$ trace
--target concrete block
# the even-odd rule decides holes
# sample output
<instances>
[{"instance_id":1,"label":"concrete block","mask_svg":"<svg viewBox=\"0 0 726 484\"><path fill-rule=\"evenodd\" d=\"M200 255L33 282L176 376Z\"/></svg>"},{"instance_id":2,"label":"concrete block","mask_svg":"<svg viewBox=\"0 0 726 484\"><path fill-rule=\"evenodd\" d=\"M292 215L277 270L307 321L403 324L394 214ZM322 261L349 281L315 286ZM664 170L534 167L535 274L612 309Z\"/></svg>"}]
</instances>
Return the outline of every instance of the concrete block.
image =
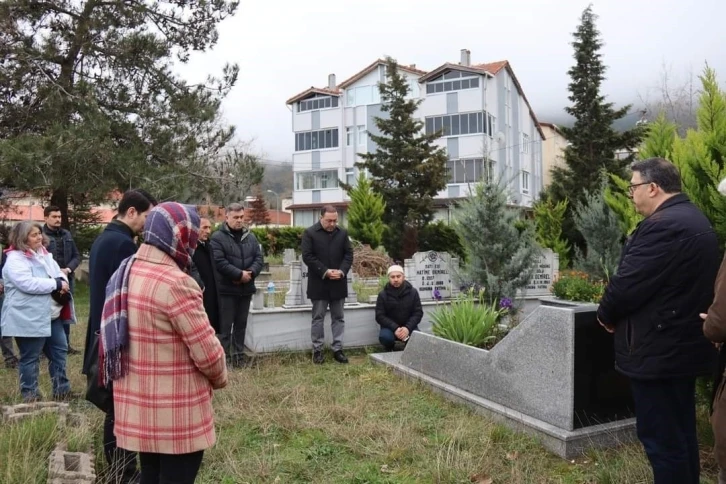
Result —
<instances>
[{"instance_id":1,"label":"concrete block","mask_svg":"<svg viewBox=\"0 0 726 484\"><path fill-rule=\"evenodd\" d=\"M68 452L60 448L56 448L51 454L49 458L49 464L48 483L59 484L61 483L88 484L94 483L96 478L93 458L89 453L73 452Z\"/></svg>"},{"instance_id":2,"label":"concrete block","mask_svg":"<svg viewBox=\"0 0 726 484\"><path fill-rule=\"evenodd\" d=\"M63 419L69 412L69 407L68 403L56 402L37 402L33 403L21 404L14 405L2 406L2 419L8 422L13 422L49 413L56 413Z\"/></svg>"}]
</instances>

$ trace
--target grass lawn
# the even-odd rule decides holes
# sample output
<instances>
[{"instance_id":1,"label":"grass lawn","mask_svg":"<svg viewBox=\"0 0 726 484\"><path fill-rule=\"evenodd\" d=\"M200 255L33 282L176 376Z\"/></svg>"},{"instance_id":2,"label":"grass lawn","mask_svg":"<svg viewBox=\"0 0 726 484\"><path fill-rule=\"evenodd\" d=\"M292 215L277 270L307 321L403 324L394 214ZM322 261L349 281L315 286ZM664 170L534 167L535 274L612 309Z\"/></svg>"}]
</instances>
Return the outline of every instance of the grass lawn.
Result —
<instances>
[{"instance_id":1,"label":"grass lawn","mask_svg":"<svg viewBox=\"0 0 726 484\"><path fill-rule=\"evenodd\" d=\"M312 364L308 355L298 354L275 355L258 359L252 368L232 371L228 388L215 393L215 402L218 443L206 452L197 483L470 483L573 483L628 484L653 482L649 467L639 444L605 452L593 452L571 463L546 452L531 438L518 434L473 413L466 407L448 402L417 383L399 379L388 370L371 364L364 351L350 352L351 365L343 366L330 361L321 367ZM57 442L64 439L71 450L95 449L98 471L106 464L100 451L102 414L89 404L81 400L70 405L90 418L92 429L60 429L53 415L17 424L0 426L0 483L46 483L48 455ZM700 418L704 483L715 482L715 465L712 459L706 412L702 409ZM86 287L78 284L77 305L80 323L72 329L73 346L83 348L88 301ZM0 370L0 402L20 402L15 370ZM86 379L80 373L81 355L69 356L69 374L75 391L83 391ZM51 394L47 369L41 368L41 388L45 395Z\"/></svg>"}]
</instances>

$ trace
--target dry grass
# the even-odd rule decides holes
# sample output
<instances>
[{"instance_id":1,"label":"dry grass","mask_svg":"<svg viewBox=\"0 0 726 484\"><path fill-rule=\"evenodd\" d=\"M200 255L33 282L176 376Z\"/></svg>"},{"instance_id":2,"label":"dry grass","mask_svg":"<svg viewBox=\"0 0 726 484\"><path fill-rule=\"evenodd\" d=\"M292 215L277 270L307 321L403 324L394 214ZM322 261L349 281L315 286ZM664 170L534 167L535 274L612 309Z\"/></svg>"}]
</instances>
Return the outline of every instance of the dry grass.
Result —
<instances>
[{"instance_id":1,"label":"dry grass","mask_svg":"<svg viewBox=\"0 0 726 484\"><path fill-rule=\"evenodd\" d=\"M651 472L639 445L628 445L612 451L591 453L570 463L548 453L532 439L509 430L473 413L465 407L448 402L416 382L400 379L384 368L372 365L364 352L350 353L351 365L343 366L330 361L321 367L312 364L307 354L282 354L257 359L253 367L232 372L230 386L214 395L219 443L206 452L198 483L466 483L643 483L652 482ZM99 466L105 464L100 454L102 414L83 401L72 405L91 419L93 434L62 431L52 416L17 425L0 426L0 483L45 483L48 453L62 437L72 447L83 449L93 439ZM19 401L16 373L2 369L0 373L0 400ZM76 392L84 389L85 379L80 373L81 356L71 356L68 369ZM715 482L709 447L703 446L705 476L702 482ZM81 324L72 331L74 347L82 347L86 317L81 310ZM48 372L41 371L42 389L49 394ZM705 430L708 426L704 413L699 421ZM706 434L701 441L710 441Z\"/></svg>"}]
</instances>

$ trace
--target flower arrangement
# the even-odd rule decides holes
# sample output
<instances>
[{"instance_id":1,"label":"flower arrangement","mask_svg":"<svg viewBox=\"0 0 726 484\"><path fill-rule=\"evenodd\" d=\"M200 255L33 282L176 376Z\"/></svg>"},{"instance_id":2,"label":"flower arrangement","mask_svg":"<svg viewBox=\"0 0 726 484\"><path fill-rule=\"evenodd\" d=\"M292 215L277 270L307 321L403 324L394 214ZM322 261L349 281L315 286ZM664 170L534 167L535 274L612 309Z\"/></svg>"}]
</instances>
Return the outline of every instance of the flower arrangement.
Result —
<instances>
[{"instance_id":1,"label":"flower arrangement","mask_svg":"<svg viewBox=\"0 0 726 484\"><path fill-rule=\"evenodd\" d=\"M599 303L604 291L606 285L604 281L595 278L582 271L562 271L554 282L551 289L552 293L557 297L564 300L582 302L595 303Z\"/></svg>"}]
</instances>

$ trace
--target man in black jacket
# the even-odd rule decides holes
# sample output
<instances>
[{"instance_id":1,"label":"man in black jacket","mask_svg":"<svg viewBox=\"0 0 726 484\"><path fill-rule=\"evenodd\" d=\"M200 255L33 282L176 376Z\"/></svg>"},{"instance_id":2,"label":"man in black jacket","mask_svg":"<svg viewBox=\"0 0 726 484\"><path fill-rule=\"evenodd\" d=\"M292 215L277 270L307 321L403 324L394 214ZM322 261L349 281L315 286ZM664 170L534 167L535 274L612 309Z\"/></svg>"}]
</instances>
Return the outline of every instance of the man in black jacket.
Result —
<instances>
[{"instance_id":1,"label":"man in black jacket","mask_svg":"<svg viewBox=\"0 0 726 484\"><path fill-rule=\"evenodd\" d=\"M375 314L377 322L380 326L379 341L387 351L393 351L396 340L406 342L412 332L418 329L418 325L423 317L423 311L418 291L405 279L404 270L400 265L392 265L387 272L389 282L379 294L377 298Z\"/></svg>"},{"instance_id":2,"label":"man in black jacket","mask_svg":"<svg viewBox=\"0 0 726 484\"><path fill-rule=\"evenodd\" d=\"M74 294L74 272L80 264L81 260L80 254L73 239L72 234L67 230L62 228L62 215L59 207L50 205L44 209L44 213L45 223L42 228L43 233L49 238L49 242L48 251L51 253L61 269L67 277L70 288L70 292ZM71 324L64 324L64 329L68 345L68 354L72 355L81 353L71 346L70 335Z\"/></svg>"},{"instance_id":3,"label":"man in black jacket","mask_svg":"<svg viewBox=\"0 0 726 484\"><path fill-rule=\"evenodd\" d=\"M617 369L630 378L637 422L637 432L652 466L656 484L668 483L699 484L700 463L696 429L695 396L695 381L698 376L712 374L716 360L716 349L702 334L700 313L707 311L713 298L714 282L719 265L719 250L717 237L709 221L681 192L680 176L675 166L664 159L653 158L633 164L629 191L637 211L645 217L627 241L616 273L609 281L598 310L598 319L607 331L614 333L615 360Z\"/></svg>"},{"instance_id":4,"label":"man in black jacket","mask_svg":"<svg viewBox=\"0 0 726 484\"><path fill-rule=\"evenodd\" d=\"M344 303L347 296L347 274L353 264L353 253L347 231L337 226L338 216L335 206L327 205L322 208L320 221L307 229L303 234L301 248L303 261L307 266L309 273L307 291L307 296L313 302L311 335L313 348L313 361L317 364L323 364L324 319L329 305L330 308L334 358L338 363L349 363L342 350L344 327Z\"/></svg>"},{"instance_id":5,"label":"man in black jacket","mask_svg":"<svg viewBox=\"0 0 726 484\"><path fill-rule=\"evenodd\" d=\"M220 334L219 315L218 295L216 286L215 275L216 270L212 251L209 240L212 228L211 221L207 218L201 218L198 244L193 256L192 260L195 265L198 276L202 284L204 307L211 324L217 334Z\"/></svg>"},{"instance_id":6,"label":"man in black jacket","mask_svg":"<svg viewBox=\"0 0 726 484\"><path fill-rule=\"evenodd\" d=\"M235 367L244 367L244 341L251 299L256 291L254 281L263 268L263 258L257 238L244 226L244 207L238 203L232 203L226 209L226 220L224 225L212 235L211 244L216 270L216 287L219 297L220 340L231 365Z\"/></svg>"}]
</instances>

